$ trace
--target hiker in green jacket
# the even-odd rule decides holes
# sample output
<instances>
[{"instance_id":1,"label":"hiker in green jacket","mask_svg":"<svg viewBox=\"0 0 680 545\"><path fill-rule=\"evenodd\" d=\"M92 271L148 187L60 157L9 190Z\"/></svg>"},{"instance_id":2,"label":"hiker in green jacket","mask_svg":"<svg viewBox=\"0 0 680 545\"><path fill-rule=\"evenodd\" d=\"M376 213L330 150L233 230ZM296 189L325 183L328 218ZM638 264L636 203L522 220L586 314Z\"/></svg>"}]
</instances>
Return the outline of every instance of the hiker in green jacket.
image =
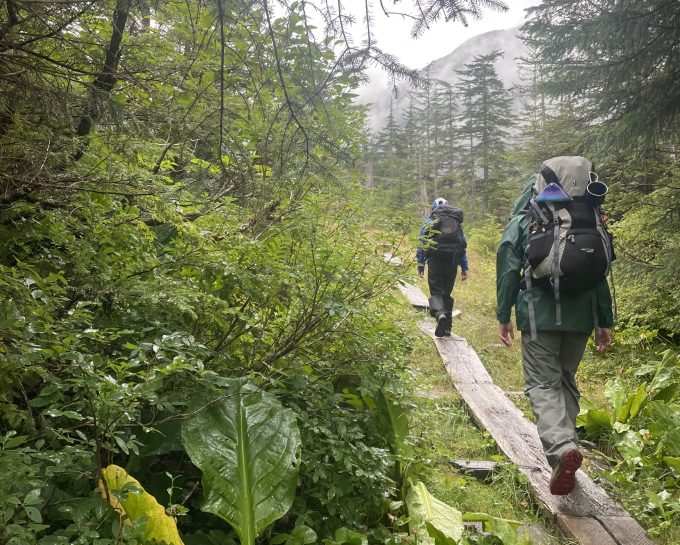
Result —
<instances>
[{"instance_id":1,"label":"hiker in green jacket","mask_svg":"<svg viewBox=\"0 0 680 545\"><path fill-rule=\"evenodd\" d=\"M537 420L537 429L547 459L553 470L550 486L551 493L561 495L570 493L575 485L575 473L583 459L577 445L575 423L579 410L579 393L574 377L591 333L595 328L598 352L604 352L612 341L610 329L613 325L612 299L605 276L593 288L577 294L555 294L553 290L540 287L527 288L525 278L525 258L530 236L531 210L530 203L538 177L533 176L516 202L512 216L504 231L497 253L497 315L500 339L506 346L510 346L514 338L511 311L515 307L517 329L521 332L525 388Z\"/></svg>"}]
</instances>

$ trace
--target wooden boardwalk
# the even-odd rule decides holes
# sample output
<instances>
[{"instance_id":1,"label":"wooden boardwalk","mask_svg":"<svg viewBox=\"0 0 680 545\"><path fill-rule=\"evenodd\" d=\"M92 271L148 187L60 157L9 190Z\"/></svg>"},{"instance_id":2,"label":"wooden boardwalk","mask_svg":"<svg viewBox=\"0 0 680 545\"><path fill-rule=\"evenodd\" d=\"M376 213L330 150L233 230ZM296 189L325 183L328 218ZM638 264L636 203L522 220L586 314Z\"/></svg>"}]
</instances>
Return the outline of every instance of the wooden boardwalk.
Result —
<instances>
[{"instance_id":1,"label":"wooden boardwalk","mask_svg":"<svg viewBox=\"0 0 680 545\"><path fill-rule=\"evenodd\" d=\"M421 330L433 338L454 386L460 393L475 420L491 434L501 450L527 478L529 486L535 499L547 515L552 518L567 537L574 538L584 545L654 545L640 525L600 487L582 471L577 471L577 484L573 493L566 496L552 496L548 488L551 470L545 459L535 427L492 380L474 350L464 338L456 336L440 338L434 338L434 321L420 323ZM408 285L399 287L411 304L417 308L427 308L427 298L419 287Z\"/></svg>"}]
</instances>

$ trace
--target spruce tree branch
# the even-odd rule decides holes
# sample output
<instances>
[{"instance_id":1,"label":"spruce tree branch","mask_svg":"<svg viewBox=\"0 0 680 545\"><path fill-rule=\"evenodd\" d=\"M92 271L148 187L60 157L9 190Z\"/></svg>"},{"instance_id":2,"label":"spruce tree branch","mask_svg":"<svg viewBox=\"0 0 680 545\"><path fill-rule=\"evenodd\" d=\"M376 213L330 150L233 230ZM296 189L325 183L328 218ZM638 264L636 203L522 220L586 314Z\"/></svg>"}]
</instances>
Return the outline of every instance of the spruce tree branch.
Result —
<instances>
[{"instance_id":1,"label":"spruce tree branch","mask_svg":"<svg viewBox=\"0 0 680 545\"><path fill-rule=\"evenodd\" d=\"M72 24L94 6L95 4L94 0L81 0L90 4L64 21L56 27L46 34L35 36L18 44L17 47L22 48L34 42L54 37L63 31L67 27Z\"/></svg>"},{"instance_id":2,"label":"spruce tree branch","mask_svg":"<svg viewBox=\"0 0 680 545\"><path fill-rule=\"evenodd\" d=\"M263 5L267 23L268 30L272 44L275 60L277 74L283 91L285 100L290 114L297 126L304 136L306 151L305 162L301 172L305 172L309 163L310 149L311 142L308 134L304 126L300 121L295 110L293 103L289 95L286 83L283 74L277 42L272 24L268 0L264 0Z\"/></svg>"},{"instance_id":3,"label":"spruce tree branch","mask_svg":"<svg viewBox=\"0 0 680 545\"><path fill-rule=\"evenodd\" d=\"M218 8L220 36L220 99L218 147L217 152L220 168L226 184L227 172L222 156L224 125L224 114L225 108L224 104L225 96L225 85L224 81L225 77L224 71L225 61L225 43L224 20L225 16L223 0L216 0ZM220 192L224 191L224 184Z\"/></svg>"}]
</instances>

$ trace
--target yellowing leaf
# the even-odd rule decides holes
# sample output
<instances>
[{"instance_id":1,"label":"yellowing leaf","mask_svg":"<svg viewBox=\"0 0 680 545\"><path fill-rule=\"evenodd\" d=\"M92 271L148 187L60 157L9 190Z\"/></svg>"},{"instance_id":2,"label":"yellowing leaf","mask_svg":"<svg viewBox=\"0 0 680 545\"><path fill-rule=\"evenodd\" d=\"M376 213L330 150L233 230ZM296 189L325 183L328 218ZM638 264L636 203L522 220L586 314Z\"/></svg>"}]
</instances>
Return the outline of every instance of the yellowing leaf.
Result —
<instances>
[{"instance_id":1,"label":"yellowing leaf","mask_svg":"<svg viewBox=\"0 0 680 545\"><path fill-rule=\"evenodd\" d=\"M454 545L460 542L464 530L463 517L461 512L431 495L422 482L416 482L409 487L406 498L406 502L409 514L411 531L415 536L417 542L432 545Z\"/></svg>"},{"instance_id":2,"label":"yellowing leaf","mask_svg":"<svg viewBox=\"0 0 680 545\"><path fill-rule=\"evenodd\" d=\"M184 545L179 535L174 518L166 514L164 509L153 496L147 493L136 479L132 477L121 467L114 465L110 465L102 471L106 487L100 479L99 488L102 495L121 516L123 524L133 527L140 519L145 518L145 525L142 535L143 543L151 545L161 544L168 545Z\"/></svg>"}]
</instances>

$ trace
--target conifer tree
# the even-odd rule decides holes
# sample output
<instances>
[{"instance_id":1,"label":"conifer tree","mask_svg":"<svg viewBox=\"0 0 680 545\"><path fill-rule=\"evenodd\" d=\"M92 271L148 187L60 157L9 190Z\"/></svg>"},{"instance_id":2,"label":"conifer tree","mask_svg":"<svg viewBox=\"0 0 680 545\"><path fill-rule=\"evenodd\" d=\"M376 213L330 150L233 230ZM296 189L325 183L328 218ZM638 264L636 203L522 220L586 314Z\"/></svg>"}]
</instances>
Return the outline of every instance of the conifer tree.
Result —
<instances>
[{"instance_id":1,"label":"conifer tree","mask_svg":"<svg viewBox=\"0 0 680 545\"><path fill-rule=\"evenodd\" d=\"M376 149L373 170L373 178L377 187L385 191L388 202L397 207L403 207L413 199L414 188L405 166L408 162L406 156L408 149L404 141L404 134L402 129L396 121L394 111L394 101L391 101L390 108L384 129L380 131L376 139Z\"/></svg>"},{"instance_id":2,"label":"conifer tree","mask_svg":"<svg viewBox=\"0 0 680 545\"><path fill-rule=\"evenodd\" d=\"M477 170L481 168L482 198L486 202L490 188L493 172L502 165L502 157L506 150L507 129L513 125L513 117L511 111L511 99L509 93L504 87L495 70L494 63L502 54L499 50L489 54L478 56L462 70L456 71L460 78L457 88L464 108L461 114L462 133L468 153L467 173L471 180L477 178Z\"/></svg>"},{"instance_id":3,"label":"conifer tree","mask_svg":"<svg viewBox=\"0 0 680 545\"><path fill-rule=\"evenodd\" d=\"M605 120L611 128L608 132L611 142L619 146L624 142L631 148L637 147L639 136L648 139L676 135L680 129L680 52L678 26L680 3L676 0L601 0L595 3L588 0L544 0L540 5L529 10L529 21L523 26L529 45L538 51L543 73L542 88L553 95L565 97L579 106L585 120Z\"/></svg>"},{"instance_id":4,"label":"conifer tree","mask_svg":"<svg viewBox=\"0 0 680 545\"><path fill-rule=\"evenodd\" d=\"M405 115L403 130L404 144L406 147L406 161L405 170L410 179L417 188L417 197L420 202L428 204L431 199L429 194L423 169L424 156L426 152L423 142L423 129L413 93L410 93L409 102Z\"/></svg>"},{"instance_id":5,"label":"conifer tree","mask_svg":"<svg viewBox=\"0 0 680 545\"><path fill-rule=\"evenodd\" d=\"M437 121L438 144L437 149L442 180L441 184L450 188L454 187L454 180L460 177L456 175L456 170L460 167L463 151L459 143L460 131L458 124L458 97L454 87L446 82L438 82L437 91L435 97L435 114Z\"/></svg>"},{"instance_id":6,"label":"conifer tree","mask_svg":"<svg viewBox=\"0 0 680 545\"><path fill-rule=\"evenodd\" d=\"M437 176L433 153L433 82L430 78L430 71L429 66L425 68L424 75L425 84L414 90L412 94L415 109L418 119L417 126L418 126L421 138L422 175L431 183L430 188L433 194L437 192Z\"/></svg>"},{"instance_id":7,"label":"conifer tree","mask_svg":"<svg viewBox=\"0 0 680 545\"><path fill-rule=\"evenodd\" d=\"M433 181L437 184L433 186L434 193L439 193L442 181L441 177L447 170L447 163L450 159L449 150L449 134L448 130L449 124L446 91L449 86L445 82L434 80L432 86L431 111L432 111L431 122L432 145L431 149L433 173Z\"/></svg>"}]
</instances>

